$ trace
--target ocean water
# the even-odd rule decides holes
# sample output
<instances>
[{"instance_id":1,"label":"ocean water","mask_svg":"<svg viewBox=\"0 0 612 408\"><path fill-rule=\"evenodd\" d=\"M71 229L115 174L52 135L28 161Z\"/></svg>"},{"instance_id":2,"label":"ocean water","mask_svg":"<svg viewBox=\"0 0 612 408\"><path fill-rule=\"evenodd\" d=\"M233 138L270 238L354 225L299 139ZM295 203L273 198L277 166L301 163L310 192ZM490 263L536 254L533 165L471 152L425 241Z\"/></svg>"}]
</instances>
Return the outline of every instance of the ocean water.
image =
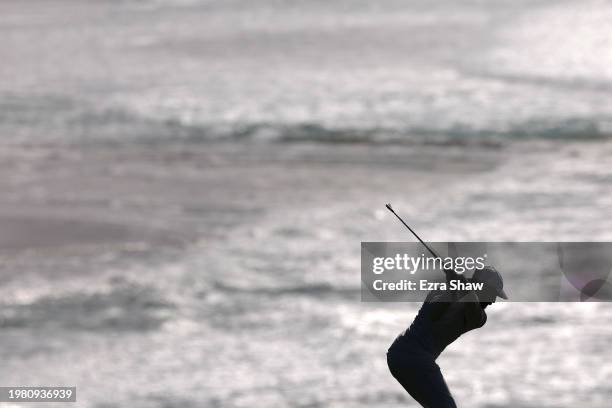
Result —
<instances>
[{"instance_id":1,"label":"ocean water","mask_svg":"<svg viewBox=\"0 0 612 408\"><path fill-rule=\"evenodd\" d=\"M612 156L612 91L611 2L602 1L340 1L37 1L0 3L0 270L0 385L77 385L77 407L385 407L416 406L387 372L385 353L393 338L411 322L418 304L360 303L359 241L411 239L383 207L389 201L429 241L585 241L611 240ZM612 394L611 376L612 308L606 304L505 303L492 306L486 328L467 335L447 349L438 362L460 407L607 407Z\"/></svg>"},{"instance_id":2,"label":"ocean water","mask_svg":"<svg viewBox=\"0 0 612 408\"><path fill-rule=\"evenodd\" d=\"M612 110L608 101L612 81L609 20L612 14L612 5L606 1L567 2L561 1L465 1L439 2L386 0L374 3L363 1L256 1L101 1L90 4L68 1L3 2L1 52L2 127L7 139L130 140L137 139L254 140L385 141L511 138L606 138L612 129Z\"/></svg>"}]
</instances>

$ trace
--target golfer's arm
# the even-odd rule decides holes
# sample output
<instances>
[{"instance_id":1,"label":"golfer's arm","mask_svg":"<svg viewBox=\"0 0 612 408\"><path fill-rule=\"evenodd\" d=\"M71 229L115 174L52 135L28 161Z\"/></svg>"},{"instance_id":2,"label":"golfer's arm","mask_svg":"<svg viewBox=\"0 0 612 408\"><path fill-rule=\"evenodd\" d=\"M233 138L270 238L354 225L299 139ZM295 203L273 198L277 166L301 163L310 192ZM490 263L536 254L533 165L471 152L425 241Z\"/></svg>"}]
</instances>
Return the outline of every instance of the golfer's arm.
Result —
<instances>
[{"instance_id":1,"label":"golfer's arm","mask_svg":"<svg viewBox=\"0 0 612 408\"><path fill-rule=\"evenodd\" d=\"M456 281L458 280L464 283L468 281L466 279L463 274L459 274L452 269L444 268L444 272L446 276L446 281L447 285L451 285L450 281ZM457 301L459 299L463 296L463 291L458 293L457 291L453 291L452 296L453 301Z\"/></svg>"},{"instance_id":2,"label":"golfer's arm","mask_svg":"<svg viewBox=\"0 0 612 408\"><path fill-rule=\"evenodd\" d=\"M462 294L463 296L458 300L463 304L465 320L468 327L479 327L483 325L486 321L486 315L480 305L480 301L477 295L474 291L467 291Z\"/></svg>"}]
</instances>

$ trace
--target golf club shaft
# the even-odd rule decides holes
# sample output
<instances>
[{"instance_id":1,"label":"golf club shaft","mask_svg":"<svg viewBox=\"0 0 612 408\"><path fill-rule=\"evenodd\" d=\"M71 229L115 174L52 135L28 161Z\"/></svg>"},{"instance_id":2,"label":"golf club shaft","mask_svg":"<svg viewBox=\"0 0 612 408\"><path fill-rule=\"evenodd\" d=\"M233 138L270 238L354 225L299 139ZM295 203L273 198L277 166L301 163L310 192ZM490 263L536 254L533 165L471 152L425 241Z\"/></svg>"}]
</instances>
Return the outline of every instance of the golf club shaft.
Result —
<instances>
[{"instance_id":1,"label":"golf club shaft","mask_svg":"<svg viewBox=\"0 0 612 408\"><path fill-rule=\"evenodd\" d=\"M434 257L441 258L437 253L433 251L433 249L428 246L409 225L407 225L405 221L395 212L391 206L391 204L386 204L386 208L396 216L402 223L427 249Z\"/></svg>"}]
</instances>

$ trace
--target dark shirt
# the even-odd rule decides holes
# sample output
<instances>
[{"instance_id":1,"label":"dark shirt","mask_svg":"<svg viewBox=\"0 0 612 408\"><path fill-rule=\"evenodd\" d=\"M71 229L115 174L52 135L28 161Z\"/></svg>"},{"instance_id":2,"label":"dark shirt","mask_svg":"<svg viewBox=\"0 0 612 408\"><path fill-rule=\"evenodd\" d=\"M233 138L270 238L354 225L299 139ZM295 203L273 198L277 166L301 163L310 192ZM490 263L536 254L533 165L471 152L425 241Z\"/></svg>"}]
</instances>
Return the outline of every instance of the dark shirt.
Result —
<instances>
[{"instance_id":1,"label":"dark shirt","mask_svg":"<svg viewBox=\"0 0 612 408\"><path fill-rule=\"evenodd\" d=\"M434 359L451 343L463 334L473 329L481 327L486 323L487 315L480 305L474 292L455 293L447 291L432 291L428 295L410 327L397 338L395 342L414 347L420 347L425 351L433 355Z\"/></svg>"}]
</instances>

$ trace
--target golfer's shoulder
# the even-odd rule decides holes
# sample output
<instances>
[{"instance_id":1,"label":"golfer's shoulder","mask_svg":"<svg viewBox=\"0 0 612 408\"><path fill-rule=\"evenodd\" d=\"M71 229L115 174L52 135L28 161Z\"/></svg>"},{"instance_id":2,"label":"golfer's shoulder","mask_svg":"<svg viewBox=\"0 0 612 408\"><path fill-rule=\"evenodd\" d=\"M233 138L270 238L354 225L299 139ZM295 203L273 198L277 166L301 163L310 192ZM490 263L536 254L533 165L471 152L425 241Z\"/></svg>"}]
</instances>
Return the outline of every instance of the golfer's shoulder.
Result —
<instances>
[{"instance_id":1,"label":"golfer's shoulder","mask_svg":"<svg viewBox=\"0 0 612 408\"><path fill-rule=\"evenodd\" d=\"M481 327L485 324L487 320L487 316L484 310L478 302L457 302L457 312L463 315L469 329L477 328Z\"/></svg>"},{"instance_id":2,"label":"golfer's shoulder","mask_svg":"<svg viewBox=\"0 0 612 408\"><path fill-rule=\"evenodd\" d=\"M481 327L485 325L487 321L487 315L485 311L483 309L480 314L479 319L477 322L477 327Z\"/></svg>"}]
</instances>

